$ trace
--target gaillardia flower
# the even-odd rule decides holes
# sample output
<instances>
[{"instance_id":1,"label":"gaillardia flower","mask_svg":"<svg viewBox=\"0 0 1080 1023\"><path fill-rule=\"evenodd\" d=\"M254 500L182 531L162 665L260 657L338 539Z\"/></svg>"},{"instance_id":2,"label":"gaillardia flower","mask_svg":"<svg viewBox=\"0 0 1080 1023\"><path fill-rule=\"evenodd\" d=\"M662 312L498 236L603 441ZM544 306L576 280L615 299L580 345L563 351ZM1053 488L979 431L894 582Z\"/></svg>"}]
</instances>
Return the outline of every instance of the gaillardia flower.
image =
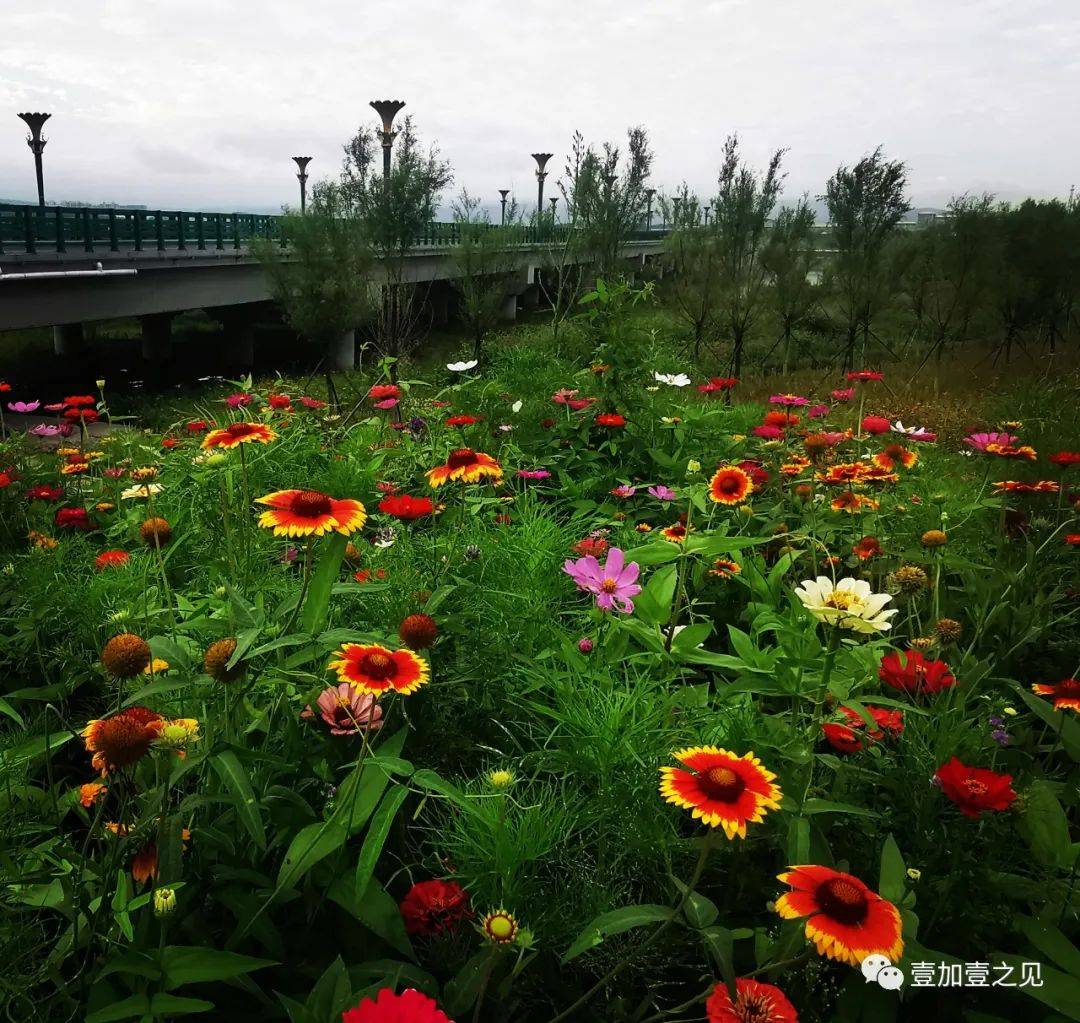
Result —
<instances>
[{"instance_id":1,"label":"gaillardia flower","mask_svg":"<svg viewBox=\"0 0 1080 1023\"><path fill-rule=\"evenodd\" d=\"M114 678L123 679L132 678L142 673L150 665L152 656L150 647L142 638L131 633L123 633L110 639L102 650L101 659L103 665Z\"/></svg>"},{"instance_id":2,"label":"gaillardia flower","mask_svg":"<svg viewBox=\"0 0 1080 1023\"><path fill-rule=\"evenodd\" d=\"M715 503L726 505L737 505L742 503L753 490L753 483L750 474L743 469L733 466L726 466L718 469L711 479L709 485L709 497Z\"/></svg>"},{"instance_id":3,"label":"gaillardia flower","mask_svg":"<svg viewBox=\"0 0 1080 1023\"><path fill-rule=\"evenodd\" d=\"M493 943L503 945L512 943L516 939L520 929L519 925L513 915L504 909L498 909L488 913L481 922L482 933Z\"/></svg>"},{"instance_id":4,"label":"gaillardia flower","mask_svg":"<svg viewBox=\"0 0 1080 1023\"><path fill-rule=\"evenodd\" d=\"M805 580L795 592L805 608L818 620L841 628L866 634L888 630L891 626L889 619L898 613L897 609L883 610L884 606L893 599L889 594L873 594L868 582L847 577L835 583L826 576L818 576L816 580Z\"/></svg>"},{"instance_id":5,"label":"gaillardia flower","mask_svg":"<svg viewBox=\"0 0 1080 1023\"><path fill-rule=\"evenodd\" d=\"M206 674L216 681L225 683L234 681L243 674L245 667L242 661L230 668L228 664L236 650L238 644L236 638L228 637L213 642L207 649L204 656L203 669Z\"/></svg>"},{"instance_id":6,"label":"gaillardia flower","mask_svg":"<svg viewBox=\"0 0 1080 1023\"><path fill-rule=\"evenodd\" d=\"M781 990L776 986L749 978L738 978L735 983L737 997L733 1003L726 985L720 982L714 987L705 1004L707 1023L798 1023L798 1015L793 1005Z\"/></svg>"},{"instance_id":7,"label":"gaillardia flower","mask_svg":"<svg viewBox=\"0 0 1080 1023\"><path fill-rule=\"evenodd\" d=\"M806 865L793 867L778 878L793 889L776 900L776 911L784 919L806 918L805 936L815 944L820 955L857 966L870 954L882 954L895 963L903 954L902 924L898 909L855 877L824 866Z\"/></svg>"},{"instance_id":8,"label":"gaillardia flower","mask_svg":"<svg viewBox=\"0 0 1080 1023\"><path fill-rule=\"evenodd\" d=\"M203 449L225 448L229 449L244 443L256 443L267 444L278 438L277 433L265 424L245 421L238 421L223 428L210 431L204 438L201 445Z\"/></svg>"},{"instance_id":9,"label":"gaillardia flower","mask_svg":"<svg viewBox=\"0 0 1080 1023\"><path fill-rule=\"evenodd\" d=\"M1035 694L1052 698L1054 710L1061 710L1068 709L1080 714L1080 680L1069 678L1055 684L1033 684L1031 688Z\"/></svg>"},{"instance_id":10,"label":"gaillardia flower","mask_svg":"<svg viewBox=\"0 0 1080 1023\"><path fill-rule=\"evenodd\" d=\"M108 717L89 721L82 733L86 751L93 754L92 764L103 776L111 771L132 765L146 754L157 739L166 722L161 716L145 707L133 706Z\"/></svg>"},{"instance_id":11,"label":"gaillardia flower","mask_svg":"<svg viewBox=\"0 0 1080 1023\"><path fill-rule=\"evenodd\" d=\"M459 482L472 483L487 479L496 482L501 481L503 470L499 463L488 454L467 448L461 448L451 452L445 464L432 468L426 473L430 486L437 488L448 482Z\"/></svg>"},{"instance_id":12,"label":"gaillardia flower","mask_svg":"<svg viewBox=\"0 0 1080 1023\"><path fill-rule=\"evenodd\" d=\"M258 521L259 527L272 528L275 535L294 537L320 535L333 531L347 536L362 528L367 518L366 509L361 502L351 499L334 499L318 491L304 490L283 490L258 498L255 502L267 506L269 510L262 512Z\"/></svg>"},{"instance_id":13,"label":"gaillardia flower","mask_svg":"<svg viewBox=\"0 0 1080 1023\"><path fill-rule=\"evenodd\" d=\"M327 668L335 670L340 682L346 682L363 692L379 695L391 690L404 695L411 694L430 680L430 670L426 661L411 650L404 648L393 651L376 644L369 645L346 643L333 655L336 659L330 662Z\"/></svg>"},{"instance_id":14,"label":"gaillardia flower","mask_svg":"<svg viewBox=\"0 0 1080 1023\"><path fill-rule=\"evenodd\" d=\"M692 816L710 827L722 827L728 839L745 838L747 823L762 822L764 813L779 808L782 793L777 785L773 784L776 775L764 768L752 752L740 756L715 746L703 746L676 751L671 755L687 768L662 767L660 792L668 802L691 811Z\"/></svg>"}]
</instances>

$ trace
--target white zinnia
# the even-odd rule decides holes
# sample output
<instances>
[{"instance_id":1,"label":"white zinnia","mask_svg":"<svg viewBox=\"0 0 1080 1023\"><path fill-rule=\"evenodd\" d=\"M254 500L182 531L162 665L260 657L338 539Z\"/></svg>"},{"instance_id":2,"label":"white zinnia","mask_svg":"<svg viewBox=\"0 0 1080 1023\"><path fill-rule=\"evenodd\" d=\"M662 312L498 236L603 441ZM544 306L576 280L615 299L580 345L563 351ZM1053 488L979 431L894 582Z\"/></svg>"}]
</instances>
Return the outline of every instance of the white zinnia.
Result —
<instances>
[{"instance_id":1,"label":"white zinnia","mask_svg":"<svg viewBox=\"0 0 1080 1023\"><path fill-rule=\"evenodd\" d=\"M681 388L690 385L692 379L685 374L662 374L654 371L654 379L658 382Z\"/></svg>"},{"instance_id":2,"label":"white zinnia","mask_svg":"<svg viewBox=\"0 0 1080 1023\"><path fill-rule=\"evenodd\" d=\"M846 629L866 634L891 629L891 624L888 619L898 613L898 609L882 610L893 599L889 594L872 594L869 582L850 577L844 578L836 582L825 576L818 576L816 580L806 580L795 591L804 607L818 620Z\"/></svg>"},{"instance_id":3,"label":"white zinnia","mask_svg":"<svg viewBox=\"0 0 1080 1023\"><path fill-rule=\"evenodd\" d=\"M474 359L472 360L447 364L447 369L453 372L464 372L475 368L478 364L478 360Z\"/></svg>"},{"instance_id":4,"label":"white zinnia","mask_svg":"<svg viewBox=\"0 0 1080 1023\"><path fill-rule=\"evenodd\" d=\"M121 491L121 499L125 500L140 499L146 499L161 492L163 488L160 484L154 483L141 483Z\"/></svg>"}]
</instances>

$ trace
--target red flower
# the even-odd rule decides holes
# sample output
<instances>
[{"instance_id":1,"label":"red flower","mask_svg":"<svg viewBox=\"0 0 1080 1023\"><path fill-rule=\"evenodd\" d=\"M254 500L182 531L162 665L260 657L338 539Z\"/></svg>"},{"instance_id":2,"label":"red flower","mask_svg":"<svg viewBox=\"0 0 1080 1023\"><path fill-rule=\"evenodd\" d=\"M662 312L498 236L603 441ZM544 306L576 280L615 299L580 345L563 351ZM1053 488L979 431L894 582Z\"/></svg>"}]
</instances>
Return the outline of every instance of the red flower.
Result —
<instances>
[{"instance_id":1,"label":"red flower","mask_svg":"<svg viewBox=\"0 0 1080 1023\"><path fill-rule=\"evenodd\" d=\"M892 429L888 419L880 416L866 416L862 421L861 426L862 430L868 433L876 435L888 433Z\"/></svg>"},{"instance_id":2,"label":"red flower","mask_svg":"<svg viewBox=\"0 0 1080 1023\"><path fill-rule=\"evenodd\" d=\"M178 442L175 438L166 437L162 439L161 446L165 449L172 449L177 446Z\"/></svg>"},{"instance_id":3,"label":"red flower","mask_svg":"<svg viewBox=\"0 0 1080 1023\"><path fill-rule=\"evenodd\" d=\"M590 536L583 539L573 546L573 551L581 556L592 556L599 559L605 555L609 547L608 541L601 537L594 537Z\"/></svg>"},{"instance_id":4,"label":"red flower","mask_svg":"<svg viewBox=\"0 0 1080 1023\"><path fill-rule=\"evenodd\" d=\"M64 398L63 404L72 408L85 407L93 406L96 401L95 397L91 395L77 395Z\"/></svg>"},{"instance_id":5,"label":"red flower","mask_svg":"<svg viewBox=\"0 0 1080 1023\"><path fill-rule=\"evenodd\" d=\"M63 414L64 418L70 421L81 421L87 424L97 422L99 418L98 412L93 409L72 407L65 410Z\"/></svg>"},{"instance_id":6,"label":"red flower","mask_svg":"<svg viewBox=\"0 0 1080 1023\"><path fill-rule=\"evenodd\" d=\"M622 415L613 413L603 413L596 416L595 421L597 425L609 428L623 428L626 424L626 420Z\"/></svg>"},{"instance_id":7,"label":"red flower","mask_svg":"<svg viewBox=\"0 0 1080 1023\"><path fill-rule=\"evenodd\" d=\"M769 482L770 476L769 472L763 468L761 462L751 459L746 459L737 463L737 467L743 470L750 478L753 485L753 491L757 492L763 488Z\"/></svg>"},{"instance_id":8,"label":"red flower","mask_svg":"<svg viewBox=\"0 0 1080 1023\"><path fill-rule=\"evenodd\" d=\"M61 508L57 510L53 521L57 527L67 529L76 529L86 531L93 528L86 509L79 507L74 508Z\"/></svg>"},{"instance_id":9,"label":"red flower","mask_svg":"<svg viewBox=\"0 0 1080 1023\"><path fill-rule=\"evenodd\" d=\"M188 432L193 433L198 433L205 432L210 428L210 424L206 420L200 419L188 422L185 427Z\"/></svg>"},{"instance_id":10,"label":"red flower","mask_svg":"<svg viewBox=\"0 0 1080 1023\"><path fill-rule=\"evenodd\" d=\"M1052 684L1032 684L1032 691L1038 695L1047 696L1053 698L1053 705L1055 710L1069 709L1080 714L1080 680L1068 678L1058 683Z\"/></svg>"},{"instance_id":11,"label":"red flower","mask_svg":"<svg viewBox=\"0 0 1080 1023\"><path fill-rule=\"evenodd\" d=\"M307 396L302 396L300 399L301 404L310 409L317 410L327 407L327 403Z\"/></svg>"},{"instance_id":12,"label":"red flower","mask_svg":"<svg viewBox=\"0 0 1080 1023\"><path fill-rule=\"evenodd\" d=\"M483 417L476 417L468 415L456 415L445 420L445 425L449 427L461 427L475 424L483 421Z\"/></svg>"},{"instance_id":13,"label":"red flower","mask_svg":"<svg viewBox=\"0 0 1080 1023\"><path fill-rule=\"evenodd\" d=\"M110 568L117 568L122 567L130 561L130 555L125 551L117 549L113 549L104 551L95 558L95 568L100 571Z\"/></svg>"},{"instance_id":14,"label":"red flower","mask_svg":"<svg viewBox=\"0 0 1080 1023\"><path fill-rule=\"evenodd\" d=\"M800 417L796 414L773 410L766 413L763 418L763 424L769 426L775 426L781 428L797 425L800 421Z\"/></svg>"},{"instance_id":15,"label":"red flower","mask_svg":"<svg viewBox=\"0 0 1080 1023\"><path fill-rule=\"evenodd\" d=\"M346 1010L342 1015L342 1023L454 1023L438 1007L436 1002L415 989L407 989L399 995L388 987L379 991L375 999L365 998L357 1007Z\"/></svg>"},{"instance_id":16,"label":"red flower","mask_svg":"<svg viewBox=\"0 0 1080 1023\"><path fill-rule=\"evenodd\" d=\"M288 395L280 394L270 394L267 400L270 407L276 410L286 410L291 408L291 400Z\"/></svg>"},{"instance_id":17,"label":"red flower","mask_svg":"<svg viewBox=\"0 0 1080 1023\"><path fill-rule=\"evenodd\" d=\"M882 548L879 540L871 536L865 536L853 546L852 551L859 559L864 561L869 559L882 553Z\"/></svg>"},{"instance_id":18,"label":"red flower","mask_svg":"<svg viewBox=\"0 0 1080 1023\"><path fill-rule=\"evenodd\" d=\"M883 372L864 370L854 371L846 373L846 380L851 382L884 381L884 376Z\"/></svg>"},{"instance_id":19,"label":"red flower","mask_svg":"<svg viewBox=\"0 0 1080 1023\"><path fill-rule=\"evenodd\" d=\"M1064 468L1080 464L1080 452L1066 451L1062 451L1049 456L1049 461Z\"/></svg>"},{"instance_id":20,"label":"red flower","mask_svg":"<svg viewBox=\"0 0 1080 1023\"><path fill-rule=\"evenodd\" d=\"M460 922L472 914L468 893L455 881L444 881L435 879L415 883L400 904L400 910L407 933L428 936L451 930Z\"/></svg>"},{"instance_id":21,"label":"red flower","mask_svg":"<svg viewBox=\"0 0 1080 1023\"><path fill-rule=\"evenodd\" d=\"M711 394L720 391L725 391L731 389L738 384L738 379L734 377L723 378L721 377L712 377L708 382L697 386L699 392L707 394Z\"/></svg>"},{"instance_id":22,"label":"red flower","mask_svg":"<svg viewBox=\"0 0 1080 1023\"><path fill-rule=\"evenodd\" d=\"M705 1005L707 1023L798 1023L798 1015L793 1005L778 987L749 978L738 978L735 983L736 998L733 1004L726 985L720 982L714 987Z\"/></svg>"},{"instance_id":23,"label":"red flower","mask_svg":"<svg viewBox=\"0 0 1080 1023\"><path fill-rule=\"evenodd\" d=\"M430 498L424 497L415 497L408 495L390 495L381 500L378 506L380 511L403 521L410 521L434 514L434 505Z\"/></svg>"},{"instance_id":24,"label":"red flower","mask_svg":"<svg viewBox=\"0 0 1080 1023\"><path fill-rule=\"evenodd\" d=\"M63 490L45 485L40 485L30 488L26 493L26 499L31 501L36 500L51 502L59 501L63 496Z\"/></svg>"},{"instance_id":25,"label":"red flower","mask_svg":"<svg viewBox=\"0 0 1080 1023\"><path fill-rule=\"evenodd\" d=\"M1074 533L1072 534L1067 534L1064 538L1065 545L1074 546L1080 546L1080 533Z\"/></svg>"},{"instance_id":26,"label":"red flower","mask_svg":"<svg viewBox=\"0 0 1080 1023\"><path fill-rule=\"evenodd\" d=\"M975 818L988 811L1003 811L1009 808L1017 797L1011 786L1012 777L989 770L966 766L955 756L935 773L934 779L948 798L955 803L964 815Z\"/></svg>"},{"instance_id":27,"label":"red flower","mask_svg":"<svg viewBox=\"0 0 1080 1023\"><path fill-rule=\"evenodd\" d=\"M783 438L784 432L778 427L770 425L760 425L753 428L752 433L759 438L766 440L778 440Z\"/></svg>"},{"instance_id":28,"label":"red flower","mask_svg":"<svg viewBox=\"0 0 1080 1023\"><path fill-rule=\"evenodd\" d=\"M821 730L829 744L836 750L843 753L852 753L860 751L863 747L861 741L854 730L846 725L837 723L824 723Z\"/></svg>"},{"instance_id":29,"label":"red flower","mask_svg":"<svg viewBox=\"0 0 1080 1023\"><path fill-rule=\"evenodd\" d=\"M902 655L898 652L891 652L883 657L879 666L879 678L888 685L911 695L927 693L933 694L955 685L956 680L946 662L928 659L918 650L910 650Z\"/></svg>"},{"instance_id":30,"label":"red flower","mask_svg":"<svg viewBox=\"0 0 1080 1023\"><path fill-rule=\"evenodd\" d=\"M401 397L402 393L399 387L393 384L379 384L371 387L368 393L368 397L373 401L377 401L391 399L396 399Z\"/></svg>"}]
</instances>

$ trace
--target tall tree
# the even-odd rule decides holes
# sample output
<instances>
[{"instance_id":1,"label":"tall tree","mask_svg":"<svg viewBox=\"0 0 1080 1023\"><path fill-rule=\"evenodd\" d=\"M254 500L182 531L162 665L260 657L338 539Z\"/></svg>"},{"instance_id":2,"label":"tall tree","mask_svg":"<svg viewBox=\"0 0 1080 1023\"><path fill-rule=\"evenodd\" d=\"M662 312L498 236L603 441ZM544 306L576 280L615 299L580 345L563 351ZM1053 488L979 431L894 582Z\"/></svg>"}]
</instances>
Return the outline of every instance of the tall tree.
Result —
<instances>
[{"instance_id":1,"label":"tall tree","mask_svg":"<svg viewBox=\"0 0 1080 1023\"><path fill-rule=\"evenodd\" d=\"M392 150L393 158L389 177L382 176L380 146L375 130L364 124L344 147L345 156L341 182L342 193L354 216L362 225L378 263L383 285L375 323L375 340L383 354L398 356L410 346L419 327L417 285L409 281L406 269L409 252L425 234L438 206L442 192L453 180L451 169L434 145L422 150L412 117L406 117L398 133Z\"/></svg>"},{"instance_id":2,"label":"tall tree","mask_svg":"<svg viewBox=\"0 0 1080 1023\"><path fill-rule=\"evenodd\" d=\"M793 339L796 331L806 322L817 302L817 288L811 278L816 258L814 242L814 212L804 195L796 205L781 209L777 216L762 258L765 269L771 279L773 304L780 326L780 342L783 347L782 370L785 375L788 371Z\"/></svg>"},{"instance_id":3,"label":"tall tree","mask_svg":"<svg viewBox=\"0 0 1080 1023\"><path fill-rule=\"evenodd\" d=\"M713 218L707 230L715 234L719 280L718 322L732 341L730 364L732 373L737 377L741 372L746 341L762 306L768 274L762 257L768 237L769 221L778 200L783 177L780 171L784 150L776 150L763 174L757 172L744 163L740 155L737 136L732 134L725 140L723 160L719 175L717 195L713 202Z\"/></svg>"},{"instance_id":4,"label":"tall tree","mask_svg":"<svg viewBox=\"0 0 1080 1023\"><path fill-rule=\"evenodd\" d=\"M841 166L828 181L823 199L829 210L832 242L835 253L830 266L829 285L845 337L843 360L845 369L853 368L858 337L861 332L864 361L874 316L889 299L884 256L886 244L902 217L910 208L906 198L906 168L901 161L888 161L879 147L851 168Z\"/></svg>"},{"instance_id":5,"label":"tall tree","mask_svg":"<svg viewBox=\"0 0 1080 1023\"><path fill-rule=\"evenodd\" d=\"M665 249L665 262L672 272L668 291L676 312L689 329L694 361L700 358L702 346L715 334L716 309L720 295L719 248L716 232L698 227L699 202L684 183L670 200L660 200L665 219L672 217L675 207L680 211L678 224L668 237Z\"/></svg>"}]
</instances>

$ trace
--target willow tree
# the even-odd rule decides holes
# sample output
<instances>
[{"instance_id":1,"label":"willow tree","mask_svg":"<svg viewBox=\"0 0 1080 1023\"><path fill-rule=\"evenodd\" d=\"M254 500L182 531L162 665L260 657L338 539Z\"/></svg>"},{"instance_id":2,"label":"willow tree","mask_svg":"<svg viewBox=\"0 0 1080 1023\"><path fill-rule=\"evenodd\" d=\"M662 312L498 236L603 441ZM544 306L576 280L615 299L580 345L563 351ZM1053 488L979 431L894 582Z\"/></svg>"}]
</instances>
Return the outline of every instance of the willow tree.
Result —
<instances>
[{"instance_id":1,"label":"willow tree","mask_svg":"<svg viewBox=\"0 0 1080 1023\"><path fill-rule=\"evenodd\" d=\"M862 337L862 362L866 356L874 318L891 299L890 278L886 247L900 220L910 207L906 198L906 170L903 162L887 160L880 147L850 168L841 166L828 181L823 199L829 210L831 239L834 252L827 277L827 285L844 335L843 366L847 370L853 369L858 338Z\"/></svg>"},{"instance_id":2,"label":"willow tree","mask_svg":"<svg viewBox=\"0 0 1080 1023\"><path fill-rule=\"evenodd\" d=\"M375 128L363 125L344 147L345 157L340 186L344 202L361 226L377 262L383 292L376 312L374 333L376 344L384 354L397 357L409 347L419 327L417 285L409 280L407 269L409 253L426 233L440 202L441 192L452 182L452 171L435 146L422 149L412 118L406 116L394 141L389 175L383 175L381 145Z\"/></svg>"},{"instance_id":3,"label":"willow tree","mask_svg":"<svg viewBox=\"0 0 1080 1023\"><path fill-rule=\"evenodd\" d=\"M333 374L338 367L337 353L342 337L370 319L373 310L370 277L374 260L366 226L338 184L322 181L314 186L304 215L288 209L282 225L287 244L284 249L268 239L256 243L255 250L267 274L272 295L280 307L287 323L300 335L323 349L322 363L329 399L337 405Z\"/></svg>"},{"instance_id":4,"label":"willow tree","mask_svg":"<svg viewBox=\"0 0 1080 1023\"><path fill-rule=\"evenodd\" d=\"M783 176L780 171L784 150L776 150L763 174L746 165L740 155L737 136L732 134L725 141L717 194L712 204L713 217L709 226L703 229L715 236L719 297L717 307L718 324L731 340L730 368L733 375L740 376L746 341L765 302L768 273L763 257L769 233L769 222L779 197Z\"/></svg>"}]
</instances>

